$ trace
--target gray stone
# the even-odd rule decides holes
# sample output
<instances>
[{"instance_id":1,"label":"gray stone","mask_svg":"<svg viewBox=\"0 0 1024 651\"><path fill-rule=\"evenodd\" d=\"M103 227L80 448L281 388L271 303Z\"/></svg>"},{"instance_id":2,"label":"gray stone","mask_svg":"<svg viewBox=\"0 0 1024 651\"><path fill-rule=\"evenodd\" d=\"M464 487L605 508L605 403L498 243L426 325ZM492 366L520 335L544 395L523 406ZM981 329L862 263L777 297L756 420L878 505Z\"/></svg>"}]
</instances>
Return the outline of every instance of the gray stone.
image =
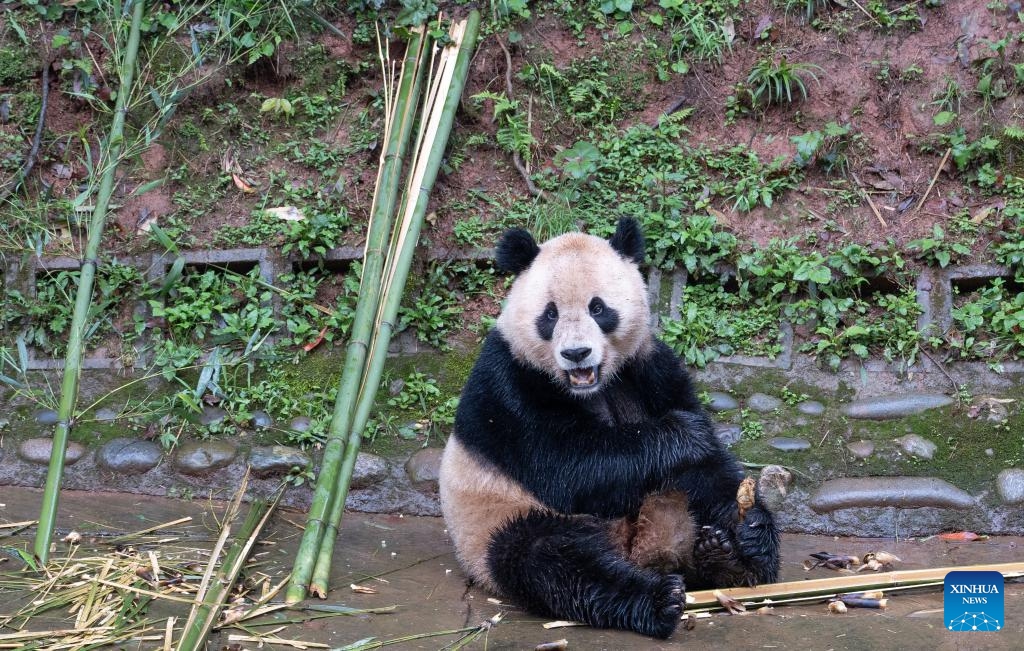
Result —
<instances>
[{"instance_id":1,"label":"gray stone","mask_svg":"<svg viewBox=\"0 0 1024 651\"><path fill-rule=\"evenodd\" d=\"M206 405L208 406L204 406L198 420L201 425L210 425L221 421L225 418L227 414L225 410L218 407Z\"/></svg>"},{"instance_id":2,"label":"gray stone","mask_svg":"<svg viewBox=\"0 0 1024 651\"><path fill-rule=\"evenodd\" d=\"M192 475L204 475L213 470L225 467L233 461L238 449L231 443L224 441L190 441L180 445L174 457L174 466L180 473Z\"/></svg>"},{"instance_id":3,"label":"gray stone","mask_svg":"<svg viewBox=\"0 0 1024 651\"><path fill-rule=\"evenodd\" d=\"M288 446L275 445L253 447L249 456L249 464L254 475L261 478L288 475L294 467L304 469L311 464L311 457L300 449Z\"/></svg>"},{"instance_id":4,"label":"gray stone","mask_svg":"<svg viewBox=\"0 0 1024 651\"><path fill-rule=\"evenodd\" d=\"M26 439L21 442L18 451L18 456L27 462L42 465L48 465L53 449L53 439L44 437ZM83 445L74 441L68 441L65 453L65 465L72 465L83 457L87 449Z\"/></svg>"},{"instance_id":5,"label":"gray stone","mask_svg":"<svg viewBox=\"0 0 1024 651\"><path fill-rule=\"evenodd\" d=\"M721 443L727 447L730 447L740 441L742 437L742 430L739 425L728 423L717 423L715 426L715 434Z\"/></svg>"},{"instance_id":6,"label":"gray stone","mask_svg":"<svg viewBox=\"0 0 1024 651\"><path fill-rule=\"evenodd\" d=\"M390 396L395 397L399 395L403 390L405 386L405 382L402 378L397 378L389 383L388 391Z\"/></svg>"},{"instance_id":7,"label":"gray stone","mask_svg":"<svg viewBox=\"0 0 1024 651\"><path fill-rule=\"evenodd\" d=\"M983 452L989 457L993 457L995 453L994 454L994 449L990 448L988 448Z\"/></svg>"},{"instance_id":8,"label":"gray stone","mask_svg":"<svg viewBox=\"0 0 1024 651\"><path fill-rule=\"evenodd\" d=\"M1004 503L1009 504L1019 504L1024 503L1024 469L1012 468L1001 471L997 477L997 486L999 494Z\"/></svg>"},{"instance_id":9,"label":"gray stone","mask_svg":"<svg viewBox=\"0 0 1024 651\"><path fill-rule=\"evenodd\" d=\"M875 443L869 440L859 440L847 444L847 449L856 457L862 459L869 457L875 451Z\"/></svg>"},{"instance_id":10,"label":"gray stone","mask_svg":"<svg viewBox=\"0 0 1024 651\"><path fill-rule=\"evenodd\" d=\"M162 451L159 445L151 441L138 440L129 438L116 438L109 441L99 448L96 453L97 466L104 470L125 475L139 474L147 472L158 465L162 457Z\"/></svg>"},{"instance_id":11,"label":"gray stone","mask_svg":"<svg viewBox=\"0 0 1024 651\"><path fill-rule=\"evenodd\" d=\"M97 410L94 416L95 420L99 422L111 422L117 419L118 412L110 408L102 408Z\"/></svg>"},{"instance_id":12,"label":"gray stone","mask_svg":"<svg viewBox=\"0 0 1024 651\"><path fill-rule=\"evenodd\" d=\"M10 426L10 422L9 419L0 417L0 431L2 431L6 429Z\"/></svg>"},{"instance_id":13,"label":"gray stone","mask_svg":"<svg viewBox=\"0 0 1024 651\"><path fill-rule=\"evenodd\" d=\"M808 400L800 402L796 406L798 411L803 414L813 416L823 415L826 407L821 403L816 401Z\"/></svg>"},{"instance_id":14,"label":"gray stone","mask_svg":"<svg viewBox=\"0 0 1024 651\"><path fill-rule=\"evenodd\" d=\"M301 416L293 419L289 425L290 429L296 432L305 432L309 430L311 426L311 421L309 417Z\"/></svg>"},{"instance_id":15,"label":"gray stone","mask_svg":"<svg viewBox=\"0 0 1024 651\"><path fill-rule=\"evenodd\" d=\"M843 406L842 413L851 418L880 420L898 418L949 405L953 402L953 398L940 394L907 394L899 395L879 396L858 400Z\"/></svg>"},{"instance_id":16,"label":"gray stone","mask_svg":"<svg viewBox=\"0 0 1024 651\"><path fill-rule=\"evenodd\" d=\"M266 429L272 427L273 421L269 414L259 410L252 413L251 420L252 427L256 429Z\"/></svg>"},{"instance_id":17,"label":"gray stone","mask_svg":"<svg viewBox=\"0 0 1024 651\"><path fill-rule=\"evenodd\" d=\"M796 451L810 449L811 443L805 439L788 437L774 437L768 440L768 444L773 448L783 451Z\"/></svg>"},{"instance_id":18,"label":"gray stone","mask_svg":"<svg viewBox=\"0 0 1024 651\"><path fill-rule=\"evenodd\" d=\"M773 411L781 407L783 403L781 399L762 393L754 393L747 400L747 407L751 410L760 413L765 413Z\"/></svg>"},{"instance_id":19,"label":"gray stone","mask_svg":"<svg viewBox=\"0 0 1024 651\"><path fill-rule=\"evenodd\" d=\"M932 459L938 446L933 442L916 434L907 434L905 436L895 439L905 453L928 460Z\"/></svg>"},{"instance_id":20,"label":"gray stone","mask_svg":"<svg viewBox=\"0 0 1024 651\"><path fill-rule=\"evenodd\" d=\"M780 509L794 478L792 473L780 465L769 465L762 468L758 481L758 496L768 509L774 511Z\"/></svg>"},{"instance_id":21,"label":"gray stone","mask_svg":"<svg viewBox=\"0 0 1024 651\"><path fill-rule=\"evenodd\" d=\"M728 393L715 391L707 393L710 401L707 407L710 411L718 413L737 409L739 405L738 401Z\"/></svg>"},{"instance_id":22,"label":"gray stone","mask_svg":"<svg viewBox=\"0 0 1024 651\"><path fill-rule=\"evenodd\" d=\"M439 448L423 448L412 455L405 464L405 470L411 482L419 489L436 491L438 487L439 473L443 450Z\"/></svg>"},{"instance_id":23,"label":"gray stone","mask_svg":"<svg viewBox=\"0 0 1024 651\"><path fill-rule=\"evenodd\" d=\"M41 409L33 413L33 419L38 423L42 425L54 425L58 422L59 416L58 411L51 409Z\"/></svg>"},{"instance_id":24,"label":"gray stone","mask_svg":"<svg viewBox=\"0 0 1024 651\"><path fill-rule=\"evenodd\" d=\"M387 478L390 473L389 464L382 458L372 454L360 452L357 456L356 462L353 471L351 486L354 489L360 489L369 487L382 481Z\"/></svg>"},{"instance_id":25,"label":"gray stone","mask_svg":"<svg viewBox=\"0 0 1024 651\"><path fill-rule=\"evenodd\" d=\"M977 507L974 498L964 491L941 479L924 477L862 477L830 480L823 483L809 501L810 508L819 513L858 507L886 507L909 508L932 507L966 510Z\"/></svg>"}]
</instances>

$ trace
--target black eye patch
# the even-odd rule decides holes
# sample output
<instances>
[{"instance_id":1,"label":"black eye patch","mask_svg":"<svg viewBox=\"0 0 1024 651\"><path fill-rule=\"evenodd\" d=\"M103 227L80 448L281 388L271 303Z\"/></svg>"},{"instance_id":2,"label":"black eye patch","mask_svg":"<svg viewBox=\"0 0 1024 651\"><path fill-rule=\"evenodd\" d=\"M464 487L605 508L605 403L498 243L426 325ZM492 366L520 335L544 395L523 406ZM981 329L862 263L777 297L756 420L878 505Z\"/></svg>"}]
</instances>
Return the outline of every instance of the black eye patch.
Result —
<instances>
[{"instance_id":1,"label":"black eye patch","mask_svg":"<svg viewBox=\"0 0 1024 651\"><path fill-rule=\"evenodd\" d=\"M603 300L598 297L594 297L589 304L588 309L591 316L598 325L603 333L608 334L616 330L619 324L619 315L617 311L605 304Z\"/></svg>"},{"instance_id":2,"label":"black eye patch","mask_svg":"<svg viewBox=\"0 0 1024 651\"><path fill-rule=\"evenodd\" d=\"M554 302L549 302L546 306L544 312L534 321L539 335L543 340L548 341L552 339L555 326L558 320L558 312L557 307Z\"/></svg>"}]
</instances>

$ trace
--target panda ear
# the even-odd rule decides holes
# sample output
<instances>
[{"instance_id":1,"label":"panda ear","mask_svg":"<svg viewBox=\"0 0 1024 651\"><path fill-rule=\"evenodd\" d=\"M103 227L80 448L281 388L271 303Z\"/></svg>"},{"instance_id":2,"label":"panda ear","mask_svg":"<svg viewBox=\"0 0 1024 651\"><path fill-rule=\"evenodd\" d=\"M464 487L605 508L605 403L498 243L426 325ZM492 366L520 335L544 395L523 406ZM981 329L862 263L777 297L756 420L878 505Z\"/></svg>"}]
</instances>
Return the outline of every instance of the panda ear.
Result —
<instances>
[{"instance_id":1,"label":"panda ear","mask_svg":"<svg viewBox=\"0 0 1024 651\"><path fill-rule=\"evenodd\" d=\"M528 268L539 252L539 247L530 233L523 229L516 228L506 231L498 243L496 249L496 261L498 270L516 275Z\"/></svg>"},{"instance_id":2,"label":"panda ear","mask_svg":"<svg viewBox=\"0 0 1024 651\"><path fill-rule=\"evenodd\" d=\"M618 222L615 234L609 240L611 247L625 257L630 259L638 265L643 265L645 257L645 243L643 234L640 226L636 219L629 217L622 217Z\"/></svg>"}]
</instances>

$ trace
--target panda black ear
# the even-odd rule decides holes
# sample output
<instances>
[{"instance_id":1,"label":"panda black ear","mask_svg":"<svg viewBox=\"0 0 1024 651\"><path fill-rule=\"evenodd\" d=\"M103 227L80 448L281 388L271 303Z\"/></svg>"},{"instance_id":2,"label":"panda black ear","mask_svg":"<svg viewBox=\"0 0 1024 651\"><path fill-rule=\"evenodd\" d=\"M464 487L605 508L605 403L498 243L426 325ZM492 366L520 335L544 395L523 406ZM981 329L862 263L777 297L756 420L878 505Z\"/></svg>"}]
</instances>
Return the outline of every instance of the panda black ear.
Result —
<instances>
[{"instance_id":1,"label":"panda black ear","mask_svg":"<svg viewBox=\"0 0 1024 651\"><path fill-rule=\"evenodd\" d=\"M498 270L516 275L528 268L539 252L539 247L530 233L523 229L515 228L505 232L498 243L496 249L496 261Z\"/></svg>"},{"instance_id":2,"label":"panda black ear","mask_svg":"<svg viewBox=\"0 0 1024 651\"><path fill-rule=\"evenodd\" d=\"M641 227L635 218L623 217L618 222L615 234L610 238L609 242L614 250L633 261L638 265L643 265L645 257L645 242Z\"/></svg>"}]
</instances>

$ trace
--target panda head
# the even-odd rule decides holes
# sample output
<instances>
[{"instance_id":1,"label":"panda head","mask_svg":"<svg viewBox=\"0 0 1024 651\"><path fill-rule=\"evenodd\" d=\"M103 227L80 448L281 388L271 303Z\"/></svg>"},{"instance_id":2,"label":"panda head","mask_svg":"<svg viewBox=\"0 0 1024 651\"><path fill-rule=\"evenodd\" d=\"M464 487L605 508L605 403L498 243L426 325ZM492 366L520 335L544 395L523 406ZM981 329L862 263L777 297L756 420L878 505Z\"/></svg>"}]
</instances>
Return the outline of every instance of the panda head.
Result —
<instances>
[{"instance_id":1,"label":"panda head","mask_svg":"<svg viewBox=\"0 0 1024 651\"><path fill-rule=\"evenodd\" d=\"M565 234L538 245L527 231L518 228L506 232L497 246L496 257L499 269L516 275L496 326L518 360L549 374L555 382L573 394L581 397L596 394L628 360L649 349L652 343L646 287L639 269L644 257L644 238L636 220L624 218L619 221L615 234L608 240L580 233Z\"/></svg>"}]
</instances>

